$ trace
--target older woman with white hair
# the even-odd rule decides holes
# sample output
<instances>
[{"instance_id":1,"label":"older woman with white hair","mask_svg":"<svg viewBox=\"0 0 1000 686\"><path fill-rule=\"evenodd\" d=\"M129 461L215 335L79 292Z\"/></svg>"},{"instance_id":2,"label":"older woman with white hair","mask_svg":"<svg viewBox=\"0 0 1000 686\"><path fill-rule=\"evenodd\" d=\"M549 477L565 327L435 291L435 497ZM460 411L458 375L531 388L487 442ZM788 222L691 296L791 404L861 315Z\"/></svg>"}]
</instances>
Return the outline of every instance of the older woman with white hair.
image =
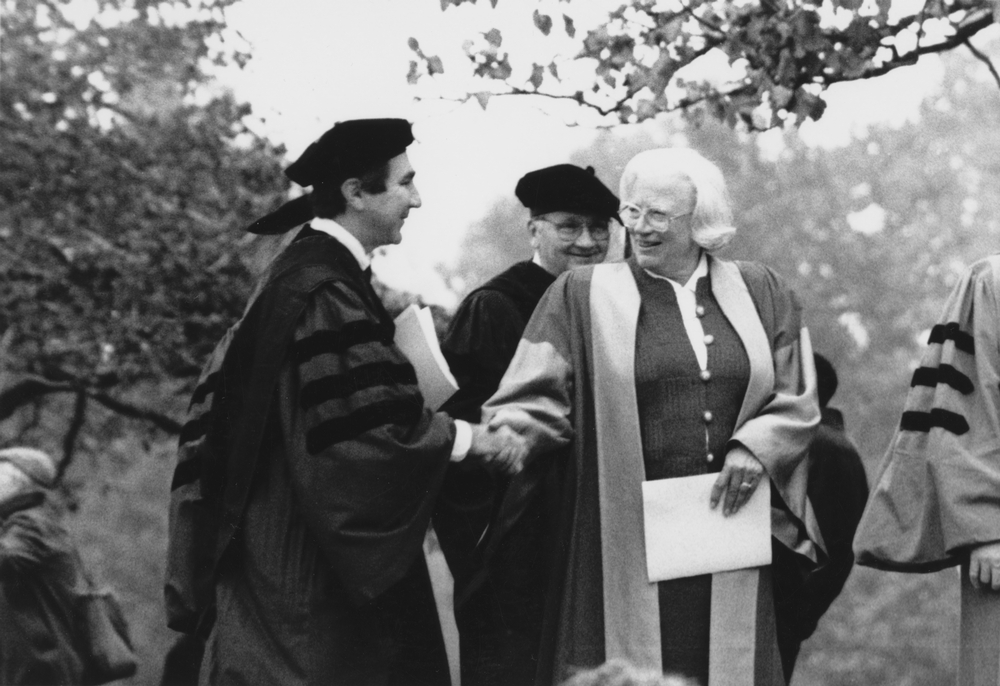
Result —
<instances>
[{"instance_id":1,"label":"older woman with white hair","mask_svg":"<svg viewBox=\"0 0 1000 686\"><path fill-rule=\"evenodd\" d=\"M766 477L772 484L773 536L808 556L818 536L806 499L804 454L819 418L811 350L795 296L774 272L758 263L725 261L712 254L730 241L735 231L724 180L720 170L693 150L671 148L645 151L629 161L620 184L621 218L631 240L632 256L626 261L581 268L560 276L539 303L499 389L483 410L493 426L510 425L530 439L533 460L512 486L487 544L487 555L499 549L532 498L545 497L552 514L543 553L549 575L536 683L553 683L565 678L573 667L589 667L620 657L642 667L683 674L704 683L783 684L776 652L768 573L708 575L650 583L646 575L641 482L718 472L710 500L726 514L738 512ZM736 606L750 607L749 615L732 612Z\"/></svg>"}]
</instances>

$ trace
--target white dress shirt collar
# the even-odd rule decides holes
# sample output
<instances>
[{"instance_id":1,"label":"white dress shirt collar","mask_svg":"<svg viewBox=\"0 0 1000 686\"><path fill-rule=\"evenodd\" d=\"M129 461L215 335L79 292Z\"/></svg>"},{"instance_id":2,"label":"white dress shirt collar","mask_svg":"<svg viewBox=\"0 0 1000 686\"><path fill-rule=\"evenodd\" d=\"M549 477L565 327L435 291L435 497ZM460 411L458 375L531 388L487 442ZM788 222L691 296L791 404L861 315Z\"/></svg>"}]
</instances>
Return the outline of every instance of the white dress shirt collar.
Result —
<instances>
[{"instance_id":1,"label":"white dress shirt collar","mask_svg":"<svg viewBox=\"0 0 1000 686\"><path fill-rule=\"evenodd\" d=\"M357 261L360 267L363 271L369 268L371 261L359 240L341 225L331 219L321 218L315 218L309 221L309 226L315 230L319 231L328 235L337 240L347 248Z\"/></svg>"},{"instance_id":2,"label":"white dress shirt collar","mask_svg":"<svg viewBox=\"0 0 1000 686\"><path fill-rule=\"evenodd\" d=\"M700 254L699 261L694 271L689 278L686 283L682 285L678 282L672 279L654 273L649 270L645 270L647 274L654 278L666 280L677 288L683 288L692 292L696 290L698 280L708 274L708 269L706 253L703 250Z\"/></svg>"},{"instance_id":3,"label":"white dress shirt collar","mask_svg":"<svg viewBox=\"0 0 1000 686\"><path fill-rule=\"evenodd\" d=\"M667 281L672 287L676 297L682 318L684 328L701 370L707 370L708 358L707 340L702 323L696 296L697 281L708 274L708 269L706 253L702 250L697 267L683 286L678 282L668 278L654 274L646 269L646 273L655 278Z\"/></svg>"}]
</instances>

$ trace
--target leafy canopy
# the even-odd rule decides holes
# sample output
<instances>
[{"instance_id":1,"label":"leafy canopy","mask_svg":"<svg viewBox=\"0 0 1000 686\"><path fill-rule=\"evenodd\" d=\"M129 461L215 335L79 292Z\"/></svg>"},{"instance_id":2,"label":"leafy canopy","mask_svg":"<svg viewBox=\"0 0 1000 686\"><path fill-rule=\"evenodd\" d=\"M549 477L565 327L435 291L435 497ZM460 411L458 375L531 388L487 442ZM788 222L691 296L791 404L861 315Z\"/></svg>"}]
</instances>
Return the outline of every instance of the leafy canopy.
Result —
<instances>
[{"instance_id":1,"label":"leafy canopy","mask_svg":"<svg viewBox=\"0 0 1000 686\"><path fill-rule=\"evenodd\" d=\"M223 29L221 9L229 0L162 3L104 0L98 18L73 24L67 3L53 0L9 0L4 7L0 101L0 256L0 332L8 337L7 371L33 372L51 379L71 378L106 384L189 376L196 373L207 350L240 312L250 274L236 254L243 235L239 229L278 201L287 186L280 173L280 151L252 133L243 121L250 109L227 94L208 90L207 64L246 56L210 46Z\"/></svg>"},{"instance_id":2,"label":"leafy canopy","mask_svg":"<svg viewBox=\"0 0 1000 686\"><path fill-rule=\"evenodd\" d=\"M821 117L825 107L821 92L834 83L874 77L916 62L920 55L943 52L964 44L982 60L989 60L968 41L994 21L995 0L753 0L628 0L576 39L577 54L519 68L515 54L504 48L502 33L496 28L467 43L464 50L482 87L465 97L475 97L484 108L494 95L536 95L574 101L620 123L637 123L663 112L680 110L697 119L708 113L732 126L743 124L755 131ZM537 0L530 19L536 29L551 40L577 37L579 22L573 17L583 10L580 0ZM422 52L415 37L410 40L415 57L409 72L410 82L445 72L441 59ZM563 78L562 72L583 62L590 66L587 79ZM441 0L443 10L478 0ZM705 74L704 64L711 64L713 74ZM1000 85L1000 75L991 67L991 72Z\"/></svg>"},{"instance_id":3,"label":"leafy canopy","mask_svg":"<svg viewBox=\"0 0 1000 686\"><path fill-rule=\"evenodd\" d=\"M223 10L233 0L96 0L89 2L54 0L0 0L3 39L0 43L0 261L0 420L9 417L21 406L50 392L72 390L132 415L156 418L108 394L137 384L192 381L208 351L240 314L253 275L241 257L246 236L240 229L278 203L288 188L280 167L282 150L254 134L245 122L251 110L211 82L212 67L242 61L248 57L226 32ZM159 426L172 427L166 417Z\"/></svg>"}]
</instances>

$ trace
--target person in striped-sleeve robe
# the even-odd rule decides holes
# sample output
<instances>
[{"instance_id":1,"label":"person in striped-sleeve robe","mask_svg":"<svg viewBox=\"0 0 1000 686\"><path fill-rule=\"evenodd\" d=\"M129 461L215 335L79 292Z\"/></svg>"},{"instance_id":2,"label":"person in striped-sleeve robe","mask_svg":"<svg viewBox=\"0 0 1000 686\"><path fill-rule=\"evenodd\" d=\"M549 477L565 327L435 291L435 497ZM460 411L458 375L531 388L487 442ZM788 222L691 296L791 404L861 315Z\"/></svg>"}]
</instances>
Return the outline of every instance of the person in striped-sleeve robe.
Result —
<instances>
[{"instance_id":1,"label":"person in striped-sleeve robe","mask_svg":"<svg viewBox=\"0 0 1000 686\"><path fill-rule=\"evenodd\" d=\"M398 243L404 219L420 202L405 149L414 139L404 120L357 120L337 124L286 170L297 184L314 187L311 196L256 224L251 230L277 232L304 214L316 215L270 267L244 316L217 349L192 397L191 419L182 432L180 454L172 486L171 535L166 593L169 620L175 629L208 635L200 682L211 684L449 684L449 672L422 545L447 464L470 455L515 467L524 454L514 433L491 432L425 409L413 367L393 343L394 325L369 283L368 253L380 245Z\"/></svg>"},{"instance_id":2,"label":"person in striped-sleeve robe","mask_svg":"<svg viewBox=\"0 0 1000 686\"><path fill-rule=\"evenodd\" d=\"M928 572L960 564L972 551L975 564L975 582L1000 590L1000 575L991 572L1000 564L1000 459L1000 326L1000 254L970 265L954 288L938 322L932 329L920 365L914 372L901 421L879 469L870 498L853 544L858 564L894 571Z\"/></svg>"},{"instance_id":3,"label":"person in striped-sleeve robe","mask_svg":"<svg viewBox=\"0 0 1000 686\"><path fill-rule=\"evenodd\" d=\"M974 262L962 273L930 334L919 366L914 370L900 422L881 464L853 544L857 564L890 571L927 573L958 565L963 567L958 686L1000 683L1000 650L996 641L1000 628L1000 501L1000 253Z\"/></svg>"}]
</instances>

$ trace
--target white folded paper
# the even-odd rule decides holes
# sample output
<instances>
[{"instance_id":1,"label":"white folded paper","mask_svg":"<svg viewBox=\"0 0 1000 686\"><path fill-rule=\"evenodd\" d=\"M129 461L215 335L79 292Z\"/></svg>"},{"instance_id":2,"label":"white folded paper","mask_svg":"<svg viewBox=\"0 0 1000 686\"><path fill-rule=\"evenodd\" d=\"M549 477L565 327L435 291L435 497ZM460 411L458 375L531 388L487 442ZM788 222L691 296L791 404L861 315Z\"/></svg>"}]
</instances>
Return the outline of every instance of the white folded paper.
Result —
<instances>
[{"instance_id":1,"label":"white folded paper","mask_svg":"<svg viewBox=\"0 0 1000 686\"><path fill-rule=\"evenodd\" d=\"M419 387L427 407L436 410L458 390L458 385L441 351L429 308L410 304L395 320L395 333L394 342L409 360L416 372Z\"/></svg>"},{"instance_id":2,"label":"white folded paper","mask_svg":"<svg viewBox=\"0 0 1000 686\"><path fill-rule=\"evenodd\" d=\"M748 502L735 515L722 516L722 502L713 510L709 504L711 489L717 478L717 473L696 476L646 481L642 485L647 570L649 581L653 582L766 565L771 563L770 481L764 477Z\"/></svg>"}]
</instances>

